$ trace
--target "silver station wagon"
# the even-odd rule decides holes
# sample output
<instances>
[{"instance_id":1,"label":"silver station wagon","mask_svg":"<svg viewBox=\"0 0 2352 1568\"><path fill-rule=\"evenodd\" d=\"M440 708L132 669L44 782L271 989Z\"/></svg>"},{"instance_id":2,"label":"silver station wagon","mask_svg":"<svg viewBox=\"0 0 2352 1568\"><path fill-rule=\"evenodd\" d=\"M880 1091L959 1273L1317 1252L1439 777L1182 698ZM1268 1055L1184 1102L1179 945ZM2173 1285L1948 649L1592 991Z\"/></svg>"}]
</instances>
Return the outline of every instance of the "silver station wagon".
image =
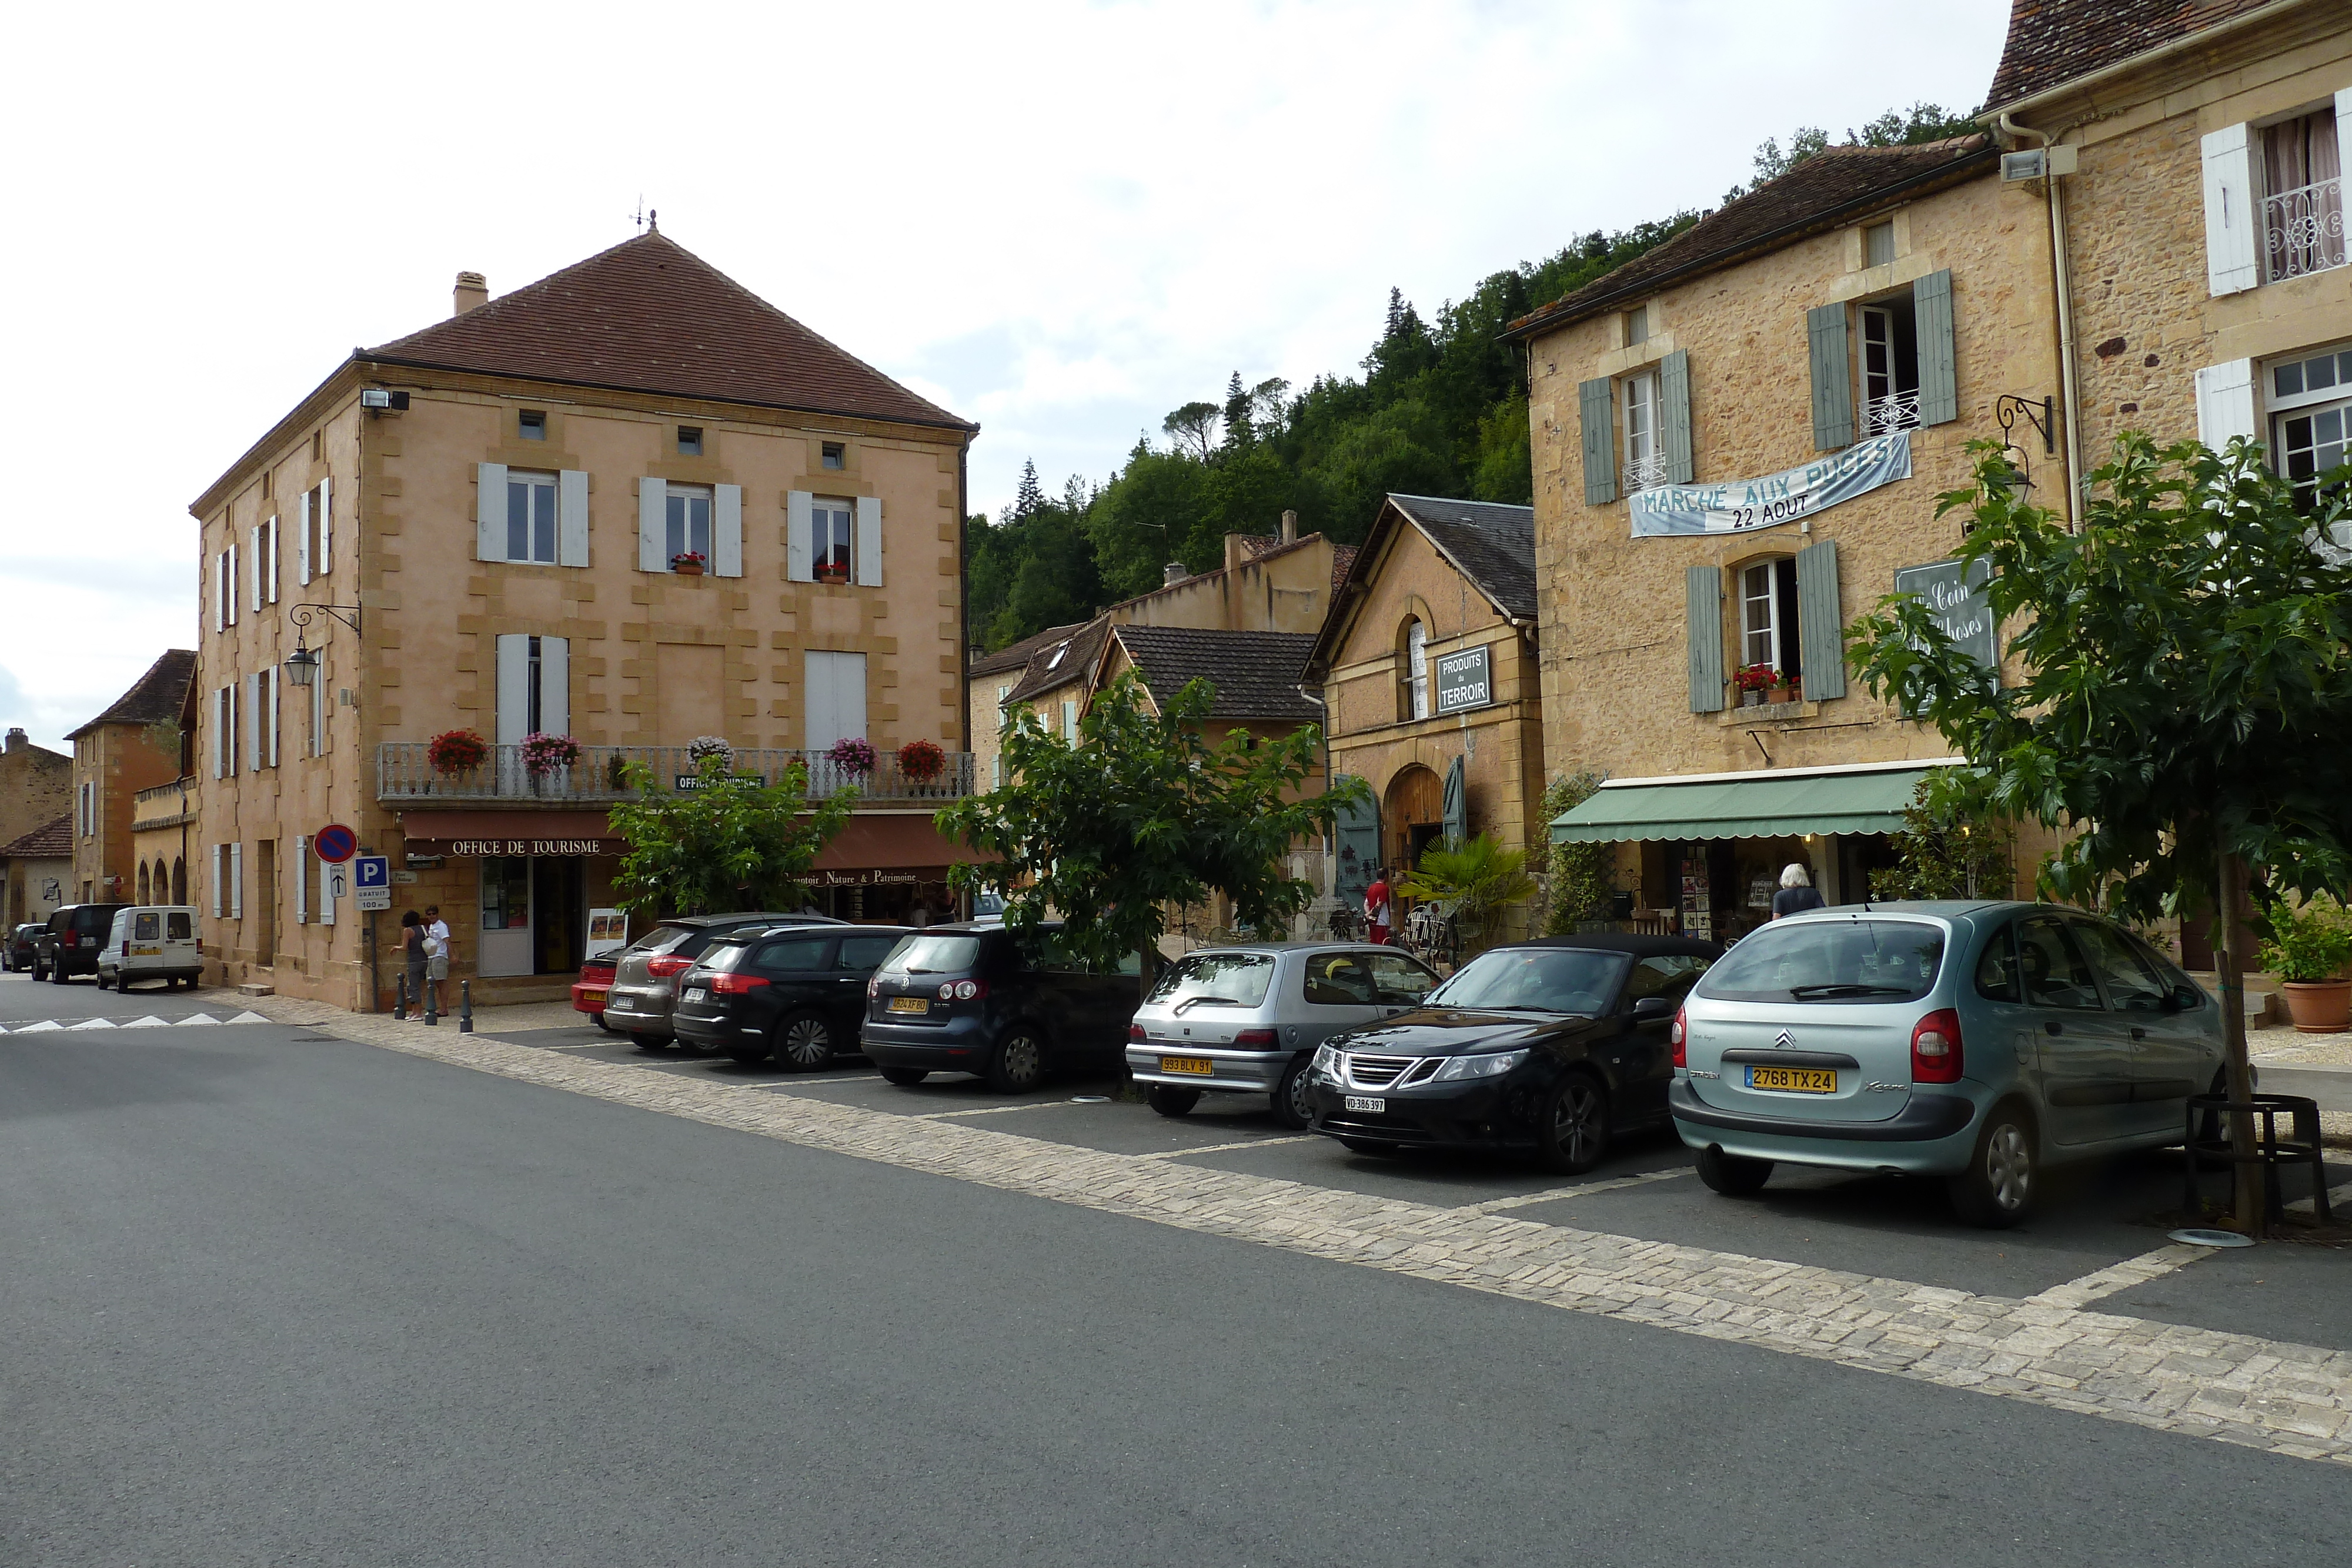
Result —
<instances>
[{"instance_id":1,"label":"silver station wagon","mask_svg":"<svg viewBox=\"0 0 2352 1568\"><path fill-rule=\"evenodd\" d=\"M1164 968L1129 1028L1128 1064L1156 1112L1176 1117L1192 1112L1204 1091L1268 1095L1277 1119L1293 1131L1306 1129L1311 1113L1306 1078L1317 1048L1330 1035L1416 1009L1440 978L1419 960L1398 949L1369 945L1265 943L1195 950Z\"/></svg>"},{"instance_id":2,"label":"silver station wagon","mask_svg":"<svg viewBox=\"0 0 2352 1568\"><path fill-rule=\"evenodd\" d=\"M1673 1025L1675 1078L1668 1103L1682 1139L1699 1152L1698 1174L1717 1193L1749 1194L1763 1186L1776 1163L1944 1176L1960 1216L1979 1225L2010 1226L2030 1212L2044 1165L2180 1142L2188 1096L2219 1087L2224 1051L2219 1008L2175 964L2124 927L2079 911L2033 904L1949 902L1837 906L1775 921L1741 941L1697 982Z\"/></svg>"}]
</instances>

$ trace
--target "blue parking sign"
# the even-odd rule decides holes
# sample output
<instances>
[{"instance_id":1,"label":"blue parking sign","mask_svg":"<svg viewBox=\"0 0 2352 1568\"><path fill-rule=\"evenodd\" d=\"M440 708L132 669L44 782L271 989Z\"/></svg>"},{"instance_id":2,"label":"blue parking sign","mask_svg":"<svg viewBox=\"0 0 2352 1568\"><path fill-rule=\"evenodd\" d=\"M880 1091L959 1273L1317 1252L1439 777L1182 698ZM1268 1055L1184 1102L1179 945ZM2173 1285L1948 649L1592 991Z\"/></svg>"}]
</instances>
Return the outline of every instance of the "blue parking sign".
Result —
<instances>
[{"instance_id":1,"label":"blue parking sign","mask_svg":"<svg viewBox=\"0 0 2352 1568\"><path fill-rule=\"evenodd\" d=\"M357 908L363 912L389 909L391 881L388 857L374 855L357 855L352 862Z\"/></svg>"}]
</instances>

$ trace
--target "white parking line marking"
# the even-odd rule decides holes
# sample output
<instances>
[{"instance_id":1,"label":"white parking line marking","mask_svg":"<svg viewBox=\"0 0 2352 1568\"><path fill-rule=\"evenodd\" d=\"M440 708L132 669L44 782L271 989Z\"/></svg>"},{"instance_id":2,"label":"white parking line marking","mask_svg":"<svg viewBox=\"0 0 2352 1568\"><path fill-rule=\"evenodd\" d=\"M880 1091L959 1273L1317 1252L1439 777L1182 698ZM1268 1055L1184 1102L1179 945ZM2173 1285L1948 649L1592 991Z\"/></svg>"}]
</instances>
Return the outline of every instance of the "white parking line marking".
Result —
<instances>
[{"instance_id":1,"label":"white parking line marking","mask_svg":"<svg viewBox=\"0 0 2352 1568\"><path fill-rule=\"evenodd\" d=\"M732 1087L753 1088L772 1088L781 1087L811 1088L829 1087L835 1084L882 1081L879 1073L814 1077L804 1076L742 1083L730 1083Z\"/></svg>"},{"instance_id":2,"label":"white parking line marking","mask_svg":"<svg viewBox=\"0 0 2352 1568\"><path fill-rule=\"evenodd\" d=\"M944 1112L925 1113L917 1119L945 1119L954 1117L970 1117L1050 1107L1070 1103L1066 1101L1047 1101Z\"/></svg>"},{"instance_id":3,"label":"white parking line marking","mask_svg":"<svg viewBox=\"0 0 2352 1568\"><path fill-rule=\"evenodd\" d=\"M2172 1243L2053 1287L2023 1299L2030 1304L2077 1311L2090 1302L2161 1277L2213 1254L2214 1248Z\"/></svg>"},{"instance_id":4,"label":"white parking line marking","mask_svg":"<svg viewBox=\"0 0 2352 1568\"><path fill-rule=\"evenodd\" d=\"M42 1020L24 1025L12 1030L13 1033L39 1032L60 1030L65 1027L54 1020Z\"/></svg>"},{"instance_id":5,"label":"white parking line marking","mask_svg":"<svg viewBox=\"0 0 2352 1568\"><path fill-rule=\"evenodd\" d=\"M92 1018L79 1021L68 1027L73 1030L113 1030L116 1026L110 1020L103 1018Z\"/></svg>"},{"instance_id":6,"label":"white parking line marking","mask_svg":"<svg viewBox=\"0 0 2352 1568\"><path fill-rule=\"evenodd\" d=\"M1693 1166L1643 1173L1501 1198L1457 1207L1449 1212L1465 1215L1491 1214L1548 1202L1569 1199L1695 1175Z\"/></svg>"},{"instance_id":7,"label":"white parking line marking","mask_svg":"<svg viewBox=\"0 0 2352 1568\"><path fill-rule=\"evenodd\" d=\"M1146 1154L1137 1157L1157 1160L1168 1160L1206 1154L1314 1141L1317 1135L1303 1134L1292 1136L1273 1136Z\"/></svg>"},{"instance_id":8,"label":"white parking line marking","mask_svg":"<svg viewBox=\"0 0 2352 1568\"><path fill-rule=\"evenodd\" d=\"M134 1029L169 1027L168 1021L152 1014L119 1026L124 1029Z\"/></svg>"}]
</instances>

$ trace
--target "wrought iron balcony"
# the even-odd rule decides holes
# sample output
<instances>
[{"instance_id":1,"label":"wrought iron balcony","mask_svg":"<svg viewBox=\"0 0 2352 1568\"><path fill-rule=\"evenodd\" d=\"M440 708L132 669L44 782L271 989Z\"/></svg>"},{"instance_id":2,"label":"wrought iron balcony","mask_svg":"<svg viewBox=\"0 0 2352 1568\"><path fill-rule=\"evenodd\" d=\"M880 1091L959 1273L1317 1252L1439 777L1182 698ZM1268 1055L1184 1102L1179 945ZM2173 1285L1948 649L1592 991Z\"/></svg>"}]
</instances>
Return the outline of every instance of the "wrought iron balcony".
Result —
<instances>
[{"instance_id":1,"label":"wrought iron balcony","mask_svg":"<svg viewBox=\"0 0 2352 1568\"><path fill-rule=\"evenodd\" d=\"M389 742L378 747L378 799L385 801L492 800L517 804L606 802L636 797L624 772L631 763L645 766L657 792L690 790L698 783L698 767L684 747L582 747L577 762L535 774L526 765L521 747L497 746L478 768L446 773L434 768L426 742ZM944 770L935 779L919 779L903 774L894 752L878 750L873 773L860 777L834 760L826 751L740 747L733 753L733 772L773 784L796 762L808 769L807 796L824 799L845 788L855 788L865 800L893 802L947 801L973 793L974 757L969 752L946 752Z\"/></svg>"},{"instance_id":2,"label":"wrought iron balcony","mask_svg":"<svg viewBox=\"0 0 2352 1568\"><path fill-rule=\"evenodd\" d=\"M2333 178L2265 197L2263 204L2267 273L2270 281L2279 281L2346 265L2347 258L2344 215L2339 179Z\"/></svg>"},{"instance_id":3,"label":"wrought iron balcony","mask_svg":"<svg viewBox=\"0 0 2352 1568\"><path fill-rule=\"evenodd\" d=\"M1655 487L1669 483L1667 463L1663 455L1626 461L1623 468L1622 486L1629 493Z\"/></svg>"},{"instance_id":4,"label":"wrought iron balcony","mask_svg":"<svg viewBox=\"0 0 2352 1568\"><path fill-rule=\"evenodd\" d=\"M1914 390L1893 393L1866 401L1863 407L1862 435L1865 438L1905 429L1918 428L1921 423L1919 392Z\"/></svg>"}]
</instances>

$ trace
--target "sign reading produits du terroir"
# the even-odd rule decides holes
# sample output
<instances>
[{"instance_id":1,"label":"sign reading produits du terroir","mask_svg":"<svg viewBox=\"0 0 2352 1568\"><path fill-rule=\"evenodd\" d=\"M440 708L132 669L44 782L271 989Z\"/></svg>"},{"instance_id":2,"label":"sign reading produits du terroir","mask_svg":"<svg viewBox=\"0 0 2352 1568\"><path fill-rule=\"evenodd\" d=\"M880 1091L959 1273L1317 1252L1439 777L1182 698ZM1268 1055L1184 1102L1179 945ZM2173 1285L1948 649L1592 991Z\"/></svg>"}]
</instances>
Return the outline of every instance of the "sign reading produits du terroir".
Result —
<instances>
[{"instance_id":1,"label":"sign reading produits du terroir","mask_svg":"<svg viewBox=\"0 0 2352 1568\"><path fill-rule=\"evenodd\" d=\"M1990 563L1980 560L1966 571L1959 561L1949 560L1896 570L1893 577L1895 592L1916 596L1925 602L1937 624L1952 642L1982 666L1998 670L1998 644L1993 615L1982 591L1990 576Z\"/></svg>"},{"instance_id":2,"label":"sign reading produits du terroir","mask_svg":"<svg viewBox=\"0 0 2352 1568\"><path fill-rule=\"evenodd\" d=\"M1698 535L1745 531L1798 520L1911 476L1910 433L1906 430L1876 436L1800 467L1758 478L1709 485L1669 485L1634 492L1629 500L1633 537Z\"/></svg>"},{"instance_id":3,"label":"sign reading produits du terroir","mask_svg":"<svg viewBox=\"0 0 2352 1568\"><path fill-rule=\"evenodd\" d=\"M1438 716L1486 706L1493 700L1489 650L1485 644L1436 656L1434 712Z\"/></svg>"}]
</instances>

